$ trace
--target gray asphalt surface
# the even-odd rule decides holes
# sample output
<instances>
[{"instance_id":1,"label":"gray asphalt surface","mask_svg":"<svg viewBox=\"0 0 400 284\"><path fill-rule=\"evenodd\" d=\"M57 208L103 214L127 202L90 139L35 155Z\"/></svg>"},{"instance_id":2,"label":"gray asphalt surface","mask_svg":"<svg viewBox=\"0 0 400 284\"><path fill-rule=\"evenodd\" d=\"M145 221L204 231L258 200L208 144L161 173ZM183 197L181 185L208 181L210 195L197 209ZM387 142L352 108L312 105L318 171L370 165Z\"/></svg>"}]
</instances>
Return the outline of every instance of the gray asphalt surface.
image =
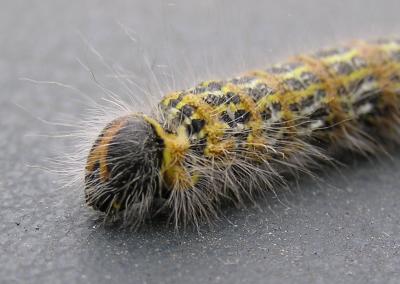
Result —
<instances>
[{"instance_id":1,"label":"gray asphalt surface","mask_svg":"<svg viewBox=\"0 0 400 284\"><path fill-rule=\"evenodd\" d=\"M107 1L17 1L1 1L0 18L0 224L0 283L400 283L400 187L399 183L400 153L394 150L392 160L385 156L379 162L349 157L342 173L327 169L319 185L307 178L301 179L291 192L286 191L261 203L260 208L227 209L224 217L211 228L203 228L200 234L188 231L177 234L171 229L158 224L150 225L137 233L105 228L99 225L96 214L84 206L80 188L60 189L62 181L49 172L29 165L48 166L46 161L67 150L70 145L65 140L50 138L42 134L57 134L62 127L41 121L61 121L67 117L80 121L87 110L85 103L69 89L55 86L30 83L19 78L63 82L78 88L98 102L102 96L90 75L78 62L77 58L87 63L101 81L118 93L122 87L107 72L83 42L79 34L86 38L108 58L132 71L137 81L154 88L154 83L144 64L144 53L148 56L151 65L176 71L177 88L195 83L191 74L204 80L212 76L232 75L244 68L262 66L286 55L346 39L400 33L399 4L398 0L376 1L233 1ZM120 27L119 22L130 29L138 40L133 43Z\"/></svg>"}]
</instances>

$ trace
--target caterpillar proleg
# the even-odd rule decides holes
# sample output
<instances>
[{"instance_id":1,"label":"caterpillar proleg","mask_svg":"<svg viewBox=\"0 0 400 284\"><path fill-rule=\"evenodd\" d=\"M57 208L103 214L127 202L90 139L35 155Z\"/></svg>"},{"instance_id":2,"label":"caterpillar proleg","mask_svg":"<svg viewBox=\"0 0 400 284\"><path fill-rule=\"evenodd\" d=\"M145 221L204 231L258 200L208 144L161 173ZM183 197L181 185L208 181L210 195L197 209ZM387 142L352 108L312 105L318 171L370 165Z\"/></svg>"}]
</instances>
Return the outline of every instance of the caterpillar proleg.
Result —
<instances>
[{"instance_id":1,"label":"caterpillar proleg","mask_svg":"<svg viewBox=\"0 0 400 284\"><path fill-rule=\"evenodd\" d=\"M252 71L231 79L205 81L192 88L167 94L149 114L135 113L117 118L108 124L95 141L88 156L85 171L85 195L87 204L97 210L104 212L109 219L122 218L126 224L137 225L160 212L166 212L174 221L175 225L191 223L197 224L202 220L209 220L218 215L220 204L226 201L241 204L245 200L254 200L263 193L285 182L285 173L307 172L321 161L330 161L337 151L348 150L366 154L375 154L382 150L387 142L400 143L400 40L376 40L372 41L354 41L336 48L326 49L306 55L295 56L283 63L273 65L267 69Z\"/></svg>"}]
</instances>

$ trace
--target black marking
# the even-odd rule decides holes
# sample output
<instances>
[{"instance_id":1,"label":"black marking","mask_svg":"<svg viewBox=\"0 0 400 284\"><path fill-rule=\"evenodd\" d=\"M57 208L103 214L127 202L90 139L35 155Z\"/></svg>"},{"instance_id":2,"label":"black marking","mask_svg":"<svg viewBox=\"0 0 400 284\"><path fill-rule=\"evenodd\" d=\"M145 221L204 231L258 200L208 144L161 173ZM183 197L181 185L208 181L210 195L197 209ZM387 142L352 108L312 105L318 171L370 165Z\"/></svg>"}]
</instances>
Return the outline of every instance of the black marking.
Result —
<instances>
[{"instance_id":1,"label":"black marking","mask_svg":"<svg viewBox=\"0 0 400 284\"><path fill-rule=\"evenodd\" d=\"M194 144L190 145L190 150L194 151L193 152L198 154L201 155L203 154L205 149L207 146L207 139L205 138L203 138L199 140Z\"/></svg>"},{"instance_id":2,"label":"black marking","mask_svg":"<svg viewBox=\"0 0 400 284\"><path fill-rule=\"evenodd\" d=\"M274 90L270 87L263 83L258 83L255 88L249 88L247 92L252 98L254 102L256 102L260 100L262 98L268 95L270 95L274 93Z\"/></svg>"},{"instance_id":3,"label":"black marking","mask_svg":"<svg viewBox=\"0 0 400 284\"><path fill-rule=\"evenodd\" d=\"M314 96L312 95L305 98L302 98L301 103L300 103L302 108L311 107L309 106L313 105L314 101Z\"/></svg>"},{"instance_id":4,"label":"black marking","mask_svg":"<svg viewBox=\"0 0 400 284\"><path fill-rule=\"evenodd\" d=\"M306 88L300 80L293 78L289 78L284 81L285 85L287 86L290 91L297 91L304 90Z\"/></svg>"},{"instance_id":5,"label":"black marking","mask_svg":"<svg viewBox=\"0 0 400 284\"><path fill-rule=\"evenodd\" d=\"M349 85L349 89L352 93L356 93L362 88L365 83L369 83L375 80L375 77L371 74L359 80L352 81ZM376 88L372 90L368 90L364 93L376 92ZM363 96L362 94L361 96Z\"/></svg>"},{"instance_id":6,"label":"black marking","mask_svg":"<svg viewBox=\"0 0 400 284\"><path fill-rule=\"evenodd\" d=\"M379 92L367 92L363 94L353 105L355 108L359 108L359 107L368 103L369 103L373 106L379 105L378 104L379 98Z\"/></svg>"},{"instance_id":7,"label":"black marking","mask_svg":"<svg viewBox=\"0 0 400 284\"><path fill-rule=\"evenodd\" d=\"M326 91L322 89L318 89L315 93L315 97L317 100L324 99L322 98L326 97Z\"/></svg>"},{"instance_id":8,"label":"black marking","mask_svg":"<svg viewBox=\"0 0 400 284\"><path fill-rule=\"evenodd\" d=\"M319 78L314 74L310 72L302 72L300 76L302 80L304 85L307 87L311 85L312 84L320 83L321 82Z\"/></svg>"},{"instance_id":9,"label":"black marking","mask_svg":"<svg viewBox=\"0 0 400 284\"><path fill-rule=\"evenodd\" d=\"M249 121L251 117L251 113L245 110L239 110L235 112L235 122L239 123L243 123L244 124L248 122Z\"/></svg>"},{"instance_id":10,"label":"black marking","mask_svg":"<svg viewBox=\"0 0 400 284\"><path fill-rule=\"evenodd\" d=\"M271 112L269 110L265 110L267 111L261 112L261 116L264 121L266 121L270 119L271 117Z\"/></svg>"},{"instance_id":11,"label":"black marking","mask_svg":"<svg viewBox=\"0 0 400 284\"><path fill-rule=\"evenodd\" d=\"M233 136L237 139L237 141L245 143L247 142L248 134L249 136L250 131L243 131L239 132L234 132Z\"/></svg>"},{"instance_id":12,"label":"black marking","mask_svg":"<svg viewBox=\"0 0 400 284\"><path fill-rule=\"evenodd\" d=\"M328 106L324 106L322 107L317 109L308 117L312 120L322 120L327 116L329 115L329 111Z\"/></svg>"},{"instance_id":13,"label":"black marking","mask_svg":"<svg viewBox=\"0 0 400 284\"><path fill-rule=\"evenodd\" d=\"M299 104L297 103L293 103L289 105L289 109L292 111L297 111L295 112L299 111Z\"/></svg>"},{"instance_id":14,"label":"black marking","mask_svg":"<svg viewBox=\"0 0 400 284\"><path fill-rule=\"evenodd\" d=\"M199 133L204 126L205 125L205 121L201 119L193 119L191 123L191 127L192 133Z\"/></svg>"},{"instance_id":15,"label":"black marking","mask_svg":"<svg viewBox=\"0 0 400 284\"><path fill-rule=\"evenodd\" d=\"M223 83L221 82L213 81L208 84L207 91L220 91L222 87Z\"/></svg>"},{"instance_id":16,"label":"black marking","mask_svg":"<svg viewBox=\"0 0 400 284\"><path fill-rule=\"evenodd\" d=\"M394 82L395 83L399 83L400 81L400 75L398 74L394 74L390 76L390 81Z\"/></svg>"},{"instance_id":17,"label":"black marking","mask_svg":"<svg viewBox=\"0 0 400 284\"><path fill-rule=\"evenodd\" d=\"M347 75L351 74L354 70L350 63L346 63L348 62L344 62L340 61L342 62L337 62L333 64L332 63L332 67L337 74L342 75Z\"/></svg>"},{"instance_id":18,"label":"black marking","mask_svg":"<svg viewBox=\"0 0 400 284\"><path fill-rule=\"evenodd\" d=\"M235 104L239 104L240 102L240 97L236 94L232 92L227 92L226 95L226 104L232 103Z\"/></svg>"},{"instance_id":19,"label":"black marking","mask_svg":"<svg viewBox=\"0 0 400 284\"><path fill-rule=\"evenodd\" d=\"M189 105L184 105L181 110L183 114L187 117L191 117L194 111L193 107Z\"/></svg>"},{"instance_id":20,"label":"black marking","mask_svg":"<svg viewBox=\"0 0 400 284\"><path fill-rule=\"evenodd\" d=\"M201 94L205 92L206 90L206 88L202 86L198 86L191 90L191 93L196 94Z\"/></svg>"},{"instance_id":21,"label":"black marking","mask_svg":"<svg viewBox=\"0 0 400 284\"><path fill-rule=\"evenodd\" d=\"M277 111L281 111L282 107L280 103L278 102L273 102L271 106L272 110Z\"/></svg>"},{"instance_id":22,"label":"black marking","mask_svg":"<svg viewBox=\"0 0 400 284\"><path fill-rule=\"evenodd\" d=\"M204 100L206 103L212 106L218 106L224 103L225 103L226 99L225 96L219 96L212 94L208 94L206 98Z\"/></svg>"},{"instance_id":23,"label":"black marking","mask_svg":"<svg viewBox=\"0 0 400 284\"><path fill-rule=\"evenodd\" d=\"M180 100L178 99L171 99L169 102L169 106L174 108L179 104Z\"/></svg>"},{"instance_id":24,"label":"black marking","mask_svg":"<svg viewBox=\"0 0 400 284\"><path fill-rule=\"evenodd\" d=\"M229 127L233 128L237 126L236 122L232 120L232 119L226 111L225 111L221 113L221 119L226 123L230 126Z\"/></svg>"}]
</instances>

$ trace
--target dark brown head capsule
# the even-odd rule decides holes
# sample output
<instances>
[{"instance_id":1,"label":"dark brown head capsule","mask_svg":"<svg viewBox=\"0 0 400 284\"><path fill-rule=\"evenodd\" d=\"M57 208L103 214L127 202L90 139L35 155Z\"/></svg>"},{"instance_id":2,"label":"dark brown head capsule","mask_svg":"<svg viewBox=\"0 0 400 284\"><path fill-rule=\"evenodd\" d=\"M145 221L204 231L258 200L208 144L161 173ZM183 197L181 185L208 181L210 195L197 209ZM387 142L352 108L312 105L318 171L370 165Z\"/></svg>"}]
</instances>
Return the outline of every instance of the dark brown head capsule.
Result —
<instances>
[{"instance_id":1,"label":"dark brown head capsule","mask_svg":"<svg viewBox=\"0 0 400 284\"><path fill-rule=\"evenodd\" d=\"M148 210L154 198L160 192L160 170L162 159L163 142L156 134L151 126L142 116L134 115L130 115L116 119L106 126L93 145L87 160L85 179L85 195L87 204L97 210L111 214L125 210L127 208L136 208L132 210Z\"/></svg>"}]
</instances>

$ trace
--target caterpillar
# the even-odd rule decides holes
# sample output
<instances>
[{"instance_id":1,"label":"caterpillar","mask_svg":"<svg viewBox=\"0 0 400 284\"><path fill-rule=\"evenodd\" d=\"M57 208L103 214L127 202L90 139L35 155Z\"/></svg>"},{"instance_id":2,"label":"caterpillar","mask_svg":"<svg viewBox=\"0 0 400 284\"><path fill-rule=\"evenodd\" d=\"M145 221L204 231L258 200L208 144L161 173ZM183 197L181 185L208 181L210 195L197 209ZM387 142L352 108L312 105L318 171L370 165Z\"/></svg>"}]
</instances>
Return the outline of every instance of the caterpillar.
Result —
<instances>
[{"instance_id":1,"label":"caterpillar","mask_svg":"<svg viewBox=\"0 0 400 284\"><path fill-rule=\"evenodd\" d=\"M254 202L269 190L274 190L277 185L286 183L287 174L310 173L311 169L319 167L322 162L332 162L336 153L349 150L367 155L375 154L383 150L388 142L400 143L400 40L391 39L359 40L305 55L294 56L282 63L273 65L266 69L252 71L228 80L211 80L202 82L192 88L169 93L148 114L134 113L119 117L109 123L100 133L89 152L85 169L85 196L87 204L97 210L105 213L106 219L113 220L122 219L125 223L136 227L155 215L166 213L177 227L191 223L197 225L203 220L210 221L219 214L221 206L226 203L243 204L247 199Z\"/></svg>"}]
</instances>

